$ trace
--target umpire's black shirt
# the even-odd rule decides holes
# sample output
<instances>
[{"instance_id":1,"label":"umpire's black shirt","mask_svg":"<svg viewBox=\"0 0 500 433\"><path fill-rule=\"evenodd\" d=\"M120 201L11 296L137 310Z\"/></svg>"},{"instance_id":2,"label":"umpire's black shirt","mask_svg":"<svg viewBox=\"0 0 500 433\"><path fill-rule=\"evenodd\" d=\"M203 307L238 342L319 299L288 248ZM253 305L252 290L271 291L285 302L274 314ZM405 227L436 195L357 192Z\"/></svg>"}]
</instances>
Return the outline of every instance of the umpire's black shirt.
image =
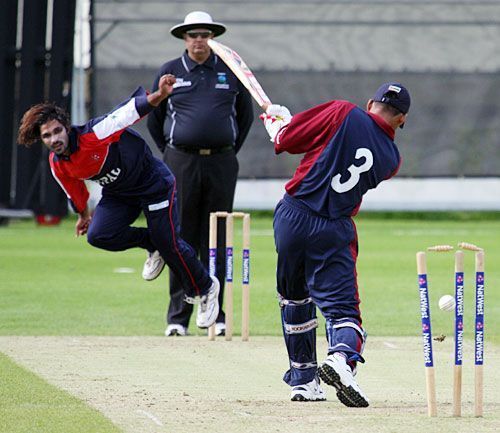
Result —
<instances>
[{"instance_id":1,"label":"umpire's black shirt","mask_svg":"<svg viewBox=\"0 0 500 433\"><path fill-rule=\"evenodd\" d=\"M220 58L212 52L209 58L202 64L195 63L185 51L181 57L166 63L160 68L159 73L154 82L152 92L157 90L160 77L165 74L173 74L177 78L172 94L150 113L148 119L148 128L159 149L163 152L167 146L181 150L212 149L216 150L234 147L236 152L240 149L253 120L253 112L250 94Z\"/></svg>"}]
</instances>

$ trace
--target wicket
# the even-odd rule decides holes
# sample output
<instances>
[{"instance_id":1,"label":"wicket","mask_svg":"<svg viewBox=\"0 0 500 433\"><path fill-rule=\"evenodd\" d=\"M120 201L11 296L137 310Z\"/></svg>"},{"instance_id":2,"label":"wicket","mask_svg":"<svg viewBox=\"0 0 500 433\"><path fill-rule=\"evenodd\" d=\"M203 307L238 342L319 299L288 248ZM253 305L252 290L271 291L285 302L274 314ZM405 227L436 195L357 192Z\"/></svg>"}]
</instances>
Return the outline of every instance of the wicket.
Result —
<instances>
[{"instance_id":1,"label":"wicket","mask_svg":"<svg viewBox=\"0 0 500 433\"><path fill-rule=\"evenodd\" d=\"M483 249L472 244L461 242L458 247L475 252L475 305L475 395L474 416L479 417L483 416L483 365L484 343L484 253ZM428 416L437 416L437 407L433 356L430 309L429 303L426 252L418 252L416 256L420 301L424 355L426 371L426 381ZM464 253L458 249L455 254L455 327L453 381L453 398L452 413L456 418L461 416L463 342L464 286ZM428 251L445 252L453 250L453 246L445 245L438 245L426 248Z\"/></svg>"},{"instance_id":2,"label":"wicket","mask_svg":"<svg viewBox=\"0 0 500 433\"><path fill-rule=\"evenodd\" d=\"M420 299L420 305L422 328L422 333L424 352L424 359L426 375L426 384L427 398L428 416L433 417L437 416L437 406L435 380L433 357L432 337L430 311L427 280L427 269L425 252L417 252L417 268Z\"/></svg>"},{"instance_id":3,"label":"wicket","mask_svg":"<svg viewBox=\"0 0 500 433\"><path fill-rule=\"evenodd\" d=\"M249 335L250 295L250 214L241 212L213 212L210 214L209 247L209 271L210 275L215 275L216 271L217 251L217 228L218 218L224 218L226 223L226 262L225 285L224 303L226 316L225 321L226 325L225 338L226 342L232 340L233 331L234 313L233 266L234 228L234 218L242 218L242 316L241 335L242 341L248 341ZM211 326L208 331L208 336L209 340L215 340L215 326Z\"/></svg>"},{"instance_id":4,"label":"wicket","mask_svg":"<svg viewBox=\"0 0 500 433\"><path fill-rule=\"evenodd\" d=\"M463 342L463 324L464 302L464 254L461 250L455 252L455 318L454 363L453 386L453 416L457 417L461 417L462 376Z\"/></svg>"},{"instance_id":5,"label":"wicket","mask_svg":"<svg viewBox=\"0 0 500 433\"><path fill-rule=\"evenodd\" d=\"M484 347L484 251L479 251L475 253L475 263L476 281L475 300L476 305L475 318L475 414L476 417L481 417L483 414L483 369Z\"/></svg>"}]
</instances>

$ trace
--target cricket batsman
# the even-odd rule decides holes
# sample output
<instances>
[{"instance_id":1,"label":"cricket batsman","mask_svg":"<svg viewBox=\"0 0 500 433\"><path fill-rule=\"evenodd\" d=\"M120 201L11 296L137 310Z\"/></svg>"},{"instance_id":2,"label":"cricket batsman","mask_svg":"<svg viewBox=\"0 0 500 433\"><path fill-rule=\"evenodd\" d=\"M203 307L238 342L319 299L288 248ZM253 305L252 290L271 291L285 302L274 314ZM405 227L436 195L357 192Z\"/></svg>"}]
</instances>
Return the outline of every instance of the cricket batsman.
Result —
<instances>
[{"instance_id":1,"label":"cricket batsman","mask_svg":"<svg viewBox=\"0 0 500 433\"><path fill-rule=\"evenodd\" d=\"M49 162L54 177L66 194L78 217L76 228L76 235L87 235L87 241L93 246L111 251L121 251L136 247L146 250L148 255L143 272L143 279L152 280L158 276L166 263L181 281L186 295L185 302L198 303L197 325L201 328L209 328L215 321L219 311L218 297L219 283L215 277L210 277L191 246L180 237L176 203L175 178L167 166L161 161L155 158L147 144L140 135L129 127L144 117L172 93L175 76L167 74L160 77L158 89L149 95L140 86L132 96L106 115L92 119L83 125L70 125L69 116L62 108L50 103L43 103L33 106L24 114L19 128L18 143L29 146L40 140L49 150ZM92 216L87 204L89 193L84 182L86 178L98 182L102 187L102 196ZM147 228L131 227L142 212L146 216Z\"/></svg>"},{"instance_id":2,"label":"cricket batsman","mask_svg":"<svg viewBox=\"0 0 500 433\"><path fill-rule=\"evenodd\" d=\"M290 367L283 379L291 388L291 401L311 401L326 400L325 394L320 385L320 379L335 388L338 399L345 405L351 407L367 407L370 402L355 380L357 362L364 362L363 355L366 333L362 326L356 267L358 244L356 228L352 217L358 213L364 193L398 173L402 158L394 141L396 130L404 126L410 106L410 93L401 83L393 82L382 84L364 110L347 101L339 100L328 102L292 116L286 106L270 105L261 117L275 147L275 153L305 154L293 177L286 185L286 193L276 207L274 219L275 243L278 255L277 274L277 286L284 338L288 353ZM325 361L318 367L316 351L317 306L325 318L328 352Z\"/></svg>"}]
</instances>

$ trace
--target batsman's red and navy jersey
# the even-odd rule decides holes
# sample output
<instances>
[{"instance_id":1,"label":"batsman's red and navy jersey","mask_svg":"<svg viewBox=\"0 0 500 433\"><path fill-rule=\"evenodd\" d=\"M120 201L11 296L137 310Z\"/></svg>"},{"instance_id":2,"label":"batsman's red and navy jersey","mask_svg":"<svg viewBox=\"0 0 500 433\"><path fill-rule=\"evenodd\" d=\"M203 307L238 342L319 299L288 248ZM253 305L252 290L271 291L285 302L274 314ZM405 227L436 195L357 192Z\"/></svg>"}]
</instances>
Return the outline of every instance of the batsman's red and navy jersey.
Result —
<instances>
[{"instance_id":1,"label":"batsman's red and navy jersey","mask_svg":"<svg viewBox=\"0 0 500 433\"><path fill-rule=\"evenodd\" d=\"M275 153L287 152L293 154L305 153L303 158L293 177L286 185L286 192L320 215L331 218L355 215L358 211L364 194L370 189L375 188L380 182L397 174L401 161L400 154L394 142L394 130L381 117L363 110L348 101L331 101L295 115L289 124L280 130L275 140Z\"/></svg>"},{"instance_id":2,"label":"batsman's red and navy jersey","mask_svg":"<svg viewBox=\"0 0 500 433\"><path fill-rule=\"evenodd\" d=\"M89 196L84 180L89 179L96 181L103 187L103 194L114 194L122 196L154 195L165 183L163 179L173 177L164 164L153 156L149 147L139 134L128 128L150 112L154 107L149 104L145 90L139 87L131 97L106 115L93 119L81 126L72 126L69 135L69 146L71 152L69 156L58 156L51 151L49 159L53 175L65 192L76 212L81 212L85 209Z\"/></svg>"}]
</instances>

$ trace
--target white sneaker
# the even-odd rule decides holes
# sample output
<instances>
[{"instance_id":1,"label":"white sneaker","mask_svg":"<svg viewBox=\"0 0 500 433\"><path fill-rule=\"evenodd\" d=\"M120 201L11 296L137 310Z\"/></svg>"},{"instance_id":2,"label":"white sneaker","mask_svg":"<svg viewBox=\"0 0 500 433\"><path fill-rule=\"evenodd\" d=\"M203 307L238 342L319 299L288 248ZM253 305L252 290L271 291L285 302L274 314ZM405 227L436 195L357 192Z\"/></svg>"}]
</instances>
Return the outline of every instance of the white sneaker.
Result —
<instances>
[{"instance_id":1,"label":"white sneaker","mask_svg":"<svg viewBox=\"0 0 500 433\"><path fill-rule=\"evenodd\" d=\"M178 324L169 324L166 329L165 332L165 336L185 336L189 335L188 332L187 328L182 325Z\"/></svg>"},{"instance_id":2,"label":"white sneaker","mask_svg":"<svg viewBox=\"0 0 500 433\"><path fill-rule=\"evenodd\" d=\"M215 332L216 336L225 336L226 328L226 326L224 322L217 322L215 325Z\"/></svg>"},{"instance_id":3,"label":"white sneaker","mask_svg":"<svg viewBox=\"0 0 500 433\"><path fill-rule=\"evenodd\" d=\"M354 379L354 377L350 367L347 365L345 356L340 353L335 353L328 356L323 364L319 367L318 372L321 379L329 385L334 386L337 390L337 398L345 405L351 407L365 407L369 406L369 401Z\"/></svg>"},{"instance_id":4,"label":"white sneaker","mask_svg":"<svg viewBox=\"0 0 500 433\"><path fill-rule=\"evenodd\" d=\"M211 276L213 282L207 294L200 299L199 302L197 314L196 323L199 328L208 328L214 324L216 320L219 313L219 306L218 297L220 289L220 285L218 280L215 276Z\"/></svg>"},{"instance_id":5,"label":"white sneaker","mask_svg":"<svg viewBox=\"0 0 500 433\"><path fill-rule=\"evenodd\" d=\"M315 378L311 382L301 385L297 385L292 387L291 394L291 401L326 401L326 394L322 389L319 383L319 379Z\"/></svg>"},{"instance_id":6,"label":"white sneaker","mask_svg":"<svg viewBox=\"0 0 500 433\"><path fill-rule=\"evenodd\" d=\"M164 268L165 264L164 260L158 251L152 253L148 252L148 257L145 263L143 268L142 275L143 279L150 281L156 279L161 273Z\"/></svg>"}]
</instances>

